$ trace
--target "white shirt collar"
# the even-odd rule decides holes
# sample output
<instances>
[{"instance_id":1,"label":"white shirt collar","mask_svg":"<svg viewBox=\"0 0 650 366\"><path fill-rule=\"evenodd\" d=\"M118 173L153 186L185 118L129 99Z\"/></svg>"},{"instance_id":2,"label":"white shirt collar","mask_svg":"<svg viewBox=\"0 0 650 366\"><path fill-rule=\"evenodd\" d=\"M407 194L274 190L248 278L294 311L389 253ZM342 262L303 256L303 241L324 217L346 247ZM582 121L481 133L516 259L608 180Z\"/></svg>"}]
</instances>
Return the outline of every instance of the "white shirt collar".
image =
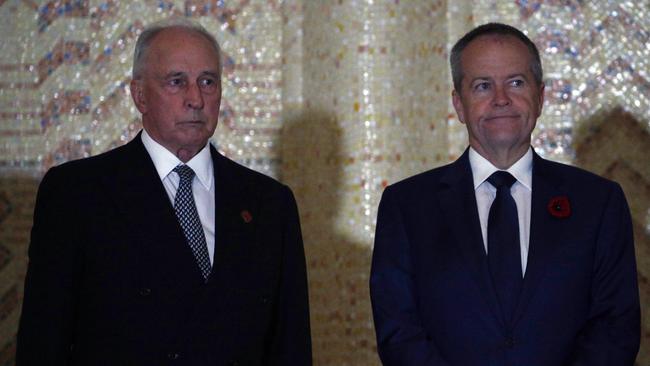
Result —
<instances>
[{"instance_id":1,"label":"white shirt collar","mask_svg":"<svg viewBox=\"0 0 650 366\"><path fill-rule=\"evenodd\" d=\"M473 177L474 189L476 189L493 173L499 169L473 149L471 146L469 149L469 159ZM519 183L520 183L529 190L532 190L532 168L533 156L532 149L530 146L526 153L516 162L506 170L516 178Z\"/></svg>"},{"instance_id":2,"label":"white shirt collar","mask_svg":"<svg viewBox=\"0 0 650 366\"><path fill-rule=\"evenodd\" d=\"M168 150L157 142L143 129L141 135L143 143L153 162L159 176L161 180L165 179L175 167L184 163ZM210 190L213 182L214 174L213 164L208 143L202 150L186 163L194 172L200 183L208 190Z\"/></svg>"}]
</instances>

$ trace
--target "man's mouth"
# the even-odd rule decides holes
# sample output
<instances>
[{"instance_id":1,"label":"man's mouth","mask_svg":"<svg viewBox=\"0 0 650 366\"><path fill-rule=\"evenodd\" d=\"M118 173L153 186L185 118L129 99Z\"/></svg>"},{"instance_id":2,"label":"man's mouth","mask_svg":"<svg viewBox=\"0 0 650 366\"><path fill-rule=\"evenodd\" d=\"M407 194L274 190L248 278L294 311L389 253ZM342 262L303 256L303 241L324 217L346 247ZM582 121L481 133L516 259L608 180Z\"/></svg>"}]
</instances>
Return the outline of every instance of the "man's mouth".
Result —
<instances>
[{"instance_id":1,"label":"man's mouth","mask_svg":"<svg viewBox=\"0 0 650 366\"><path fill-rule=\"evenodd\" d=\"M500 119L514 119L519 117L518 115L514 114L510 114L506 115L499 115L486 117L485 120L488 121Z\"/></svg>"},{"instance_id":2,"label":"man's mouth","mask_svg":"<svg viewBox=\"0 0 650 366\"><path fill-rule=\"evenodd\" d=\"M205 121L201 120L187 120L185 121L181 121L178 123L183 124L205 124Z\"/></svg>"}]
</instances>

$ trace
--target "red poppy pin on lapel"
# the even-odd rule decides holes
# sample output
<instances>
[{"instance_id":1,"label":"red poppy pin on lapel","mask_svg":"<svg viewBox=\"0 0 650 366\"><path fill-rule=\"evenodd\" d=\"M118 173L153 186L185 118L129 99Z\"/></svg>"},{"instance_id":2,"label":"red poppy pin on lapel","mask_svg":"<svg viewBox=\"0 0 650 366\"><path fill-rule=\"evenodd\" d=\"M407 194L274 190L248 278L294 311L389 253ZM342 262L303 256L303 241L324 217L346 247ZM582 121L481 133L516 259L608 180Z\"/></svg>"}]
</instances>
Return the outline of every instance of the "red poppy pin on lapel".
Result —
<instances>
[{"instance_id":1,"label":"red poppy pin on lapel","mask_svg":"<svg viewBox=\"0 0 650 366\"><path fill-rule=\"evenodd\" d=\"M566 196L559 196L551 198L547 206L548 211L551 215L557 218L565 218L569 217L571 213L571 209L569 201Z\"/></svg>"},{"instance_id":2,"label":"red poppy pin on lapel","mask_svg":"<svg viewBox=\"0 0 650 366\"><path fill-rule=\"evenodd\" d=\"M251 214L248 210L242 210L240 214L241 217L245 223L250 223L253 219L252 215Z\"/></svg>"}]
</instances>

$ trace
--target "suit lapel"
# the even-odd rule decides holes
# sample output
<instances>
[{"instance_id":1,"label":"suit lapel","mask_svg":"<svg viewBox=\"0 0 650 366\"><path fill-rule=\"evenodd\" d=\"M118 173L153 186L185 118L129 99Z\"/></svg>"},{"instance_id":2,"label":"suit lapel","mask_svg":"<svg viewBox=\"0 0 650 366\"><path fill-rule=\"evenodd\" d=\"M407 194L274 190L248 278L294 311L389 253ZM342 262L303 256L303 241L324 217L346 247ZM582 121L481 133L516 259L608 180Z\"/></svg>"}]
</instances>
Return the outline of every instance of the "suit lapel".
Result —
<instances>
[{"instance_id":1,"label":"suit lapel","mask_svg":"<svg viewBox=\"0 0 650 366\"><path fill-rule=\"evenodd\" d=\"M526 273L524 279L522 291L514 319L515 324L520 319L534 294L549 264L554 253L562 243L562 221L552 216L547 209L547 205L553 197L566 195L562 187L561 177L553 173L551 164L534 153L533 169L529 250Z\"/></svg>"},{"instance_id":2,"label":"suit lapel","mask_svg":"<svg viewBox=\"0 0 650 366\"><path fill-rule=\"evenodd\" d=\"M441 180L443 186L438 192L438 197L441 204L442 212L444 212L452 230L452 234L467 264L470 273L477 284L482 295L496 319L503 325L503 321L495 292L491 281L481 232L472 174L469 159L468 149L450 168L448 172Z\"/></svg>"},{"instance_id":3,"label":"suit lapel","mask_svg":"<svg viewBox=\"0 0 650 366\"><path fill-rule=\"evenodd\" d=\"M107 175L105 181L106 189L113 197L121 214L132 227L132 231L139 237L142 260L153 269L153 273L169 273L169 281L178 286L187 286L188 277L178 275L185 272L192 279L203 282L201 273L190 247L186 245L182 230L175 215L174 210L153 163L138 135L135 139L123 147L124 151L116 162L114 171ZM219 154L214 147L210 146L214 168L215 180L215 258L209 282L214 284L219 269L242 243L250 242L255 224L246 222L244 211L253 217L258 208L253 205L254 201L243 184L245 180L234 176L238 173L233 167L234 163Z\"/></svg>"},{"instance_id":4,"label":"suit lapel","mask_svg":"<svg viewBox=\"0 0 650 366\"><path fill-rule=\"evenodd\" d=\"M124 146L124 153L116 160L114 171L108 172L105 181L105 189L112 195L120 213L131 226L131 230L137 235L140 249L143 268L149 268L151 272L164 276L165 280L173 282L187 281L187 278L179 275L181 273L197 274L191 278L202 278L200 272L190 248L186 245L182 230L176 218L172 205L155 169L155 167L138 135L135 139Z\"/></svg>"},{"instance_id":5,"label":"suit lapel","mask_svg":"<svg viewBox=\"0 0 650 366\"><path fill-rule=\"evenodd\" d=\"M220 282L213 278L218 276L224 264L237 265L237 258L245 258L245 252L249 245L254 242L254 235L257 224L255 219L258 209L254 194L246 185L248 180L242 177L237 176L238 172L233 163L218 153L216 149L211 146L211 153L214 165L215 177L215 258L210 282Z\"/></svg>"}]
</instances>

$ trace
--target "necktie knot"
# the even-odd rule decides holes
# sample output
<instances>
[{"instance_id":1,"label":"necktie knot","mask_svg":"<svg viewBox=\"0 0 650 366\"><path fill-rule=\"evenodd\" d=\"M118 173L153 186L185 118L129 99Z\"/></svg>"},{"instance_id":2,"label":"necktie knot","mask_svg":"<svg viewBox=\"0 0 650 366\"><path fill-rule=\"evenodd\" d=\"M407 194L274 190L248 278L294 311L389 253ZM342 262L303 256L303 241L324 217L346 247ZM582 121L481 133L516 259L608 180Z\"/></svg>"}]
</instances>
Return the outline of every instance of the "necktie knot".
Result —
<instances>
[{"instance_id":1,"label":"necktie knot","mask_svg":"<svg viewBox=\"0 0 650 366\"><path fill-rule=\"evenodd\" d=\"M516 181L516 178L512 176L509 172L505 171L496 171L486 180L496 188L499 189L504 187L509 189Z\"/></svg>"},{"instance_id":2,"label":"necktie knot","mask_svg":"<svg viewBox=\"0 0 650 366\"><path fill-rule=\"evenodd\" d=\"M175 172L179 175L181 182L191 182L195 174L195 173L189 166L185 165L178 165L172 170Z\"/></svg>"}]
</instances>

